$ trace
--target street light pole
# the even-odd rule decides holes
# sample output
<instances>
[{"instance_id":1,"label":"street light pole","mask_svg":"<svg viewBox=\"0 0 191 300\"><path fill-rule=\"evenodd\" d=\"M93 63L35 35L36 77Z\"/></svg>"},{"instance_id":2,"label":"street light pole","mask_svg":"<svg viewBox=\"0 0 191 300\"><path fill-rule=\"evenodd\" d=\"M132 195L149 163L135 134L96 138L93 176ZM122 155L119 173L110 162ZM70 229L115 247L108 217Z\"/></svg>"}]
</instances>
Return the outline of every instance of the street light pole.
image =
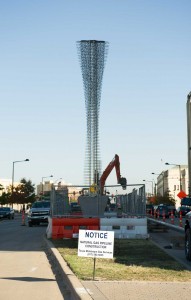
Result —
<instances>
[{"instance_id":1,"label":"street light pole","mask_svg":"<svg viewBox=\"0 0 191 300\"><path fill-rule=\"evenodd\" d=\"M54 176L52 175L48 176L42 177L42 198L44 193L43 186L44 182L44 178L49 178Z\"/></svg>"},{"instance_id":2,"label":"street light pole","mask_svg":"<svg viewBox=\"0 0 191 300\"><path fill-rule=\"evenodd\" d=\"M187 137L188 153L188 193L190 198L191 196L191 92L189 92L189 94L187 96Z\"/></svg>"},{"instance_id":3,"label":"street light pole","mask_svg":"<svg viewBox=\"0 0 191 300\"><path fill-rule=\"evenodd\" d=\"M171 164L167 162L167 163L164 164L167 165L178 166L179 168L179 174L180 188L180 192L182 189L182 184L181 171L181 165L177 164Z\"/></svg>"},{"instance_id":4,"label":"street light pole","mask_svg":"<svg viewBox=\"0 0 191 300\"><path fill-rule=\"evenodd\" d=\"M153 195L153 181L143 180L143 181L147 182L151 182L152 184L152 197Z\"/></svg>"},{"instance_id":5,"label":"street light pole","mask_svg":"<svg viewBox=\"0 0 191 300\"><path fill-rule=\"evenodd\" d=\"M30 160L28 159L24 159L26 160L14 161L13 160L12 174L12 178L11 193L12 197L13 196L14 186L14 164L17 163L22 162L26 162Z\"/></svg>"},{"instance_id":6,"label":"street light pole","mask_svg":"<svg viewBox=\"0 0 191 300\"><path fill-rule=\"evenodd\" d=\"M164 195L164 172L160 173L161 174L157 174L153 172L150 174L155 175L159 176L162 175L162 181L163 179L162 185L163 197Z\"/></svg>"}]
</instances>

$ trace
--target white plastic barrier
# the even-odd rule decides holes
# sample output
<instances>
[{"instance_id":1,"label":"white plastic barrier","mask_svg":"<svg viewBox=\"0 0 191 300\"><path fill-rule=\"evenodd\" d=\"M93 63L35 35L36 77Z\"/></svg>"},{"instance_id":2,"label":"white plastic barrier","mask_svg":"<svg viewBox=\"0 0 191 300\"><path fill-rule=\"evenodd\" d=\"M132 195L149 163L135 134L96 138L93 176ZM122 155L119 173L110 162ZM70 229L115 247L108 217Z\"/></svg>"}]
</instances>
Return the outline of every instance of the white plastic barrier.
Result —
<instances>
[{"instance_id":1,"label":"white plastic barrier","mask_svg":"<svg viewBox=\"0 0 191 300\"><path fill-rule=\"evenodd\" d=\"M124 239L129 239L136 238L145 239L149 237L147 229L147 218L139 218L135 217L133 218L101 218L100 221L100 230L105 231L114 231L115 238Z\"/></svg>"}]
</instances>

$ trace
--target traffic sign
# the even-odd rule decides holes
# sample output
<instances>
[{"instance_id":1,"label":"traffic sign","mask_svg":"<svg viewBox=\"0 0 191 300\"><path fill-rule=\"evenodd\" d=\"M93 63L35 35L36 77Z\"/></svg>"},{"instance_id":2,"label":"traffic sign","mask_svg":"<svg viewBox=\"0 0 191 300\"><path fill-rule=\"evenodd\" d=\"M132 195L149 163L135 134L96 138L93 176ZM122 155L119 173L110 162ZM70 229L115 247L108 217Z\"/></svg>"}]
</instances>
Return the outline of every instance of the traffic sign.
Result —
<instances>
[{"instance_id":1,"label":"traffic sign","mask_svg":"<svg viewBox=\"0 0 191 300\"><path fill-rule=\"evenodd\" d=\"M114 232L112 231L106 231L86 230L79 230L78 249L78 256L98 258L113 258L114 238Z\"/></svg>"},{"instance_id":2,"label":"traffic sign","mask_svg":"<svg viewBox=\"0 0 191 300\"><path fill-rule=\"evenodd\" d=\"M182 189L177 195L180 199L185 198L187 195Z\"/></svg>"}]
</instances>

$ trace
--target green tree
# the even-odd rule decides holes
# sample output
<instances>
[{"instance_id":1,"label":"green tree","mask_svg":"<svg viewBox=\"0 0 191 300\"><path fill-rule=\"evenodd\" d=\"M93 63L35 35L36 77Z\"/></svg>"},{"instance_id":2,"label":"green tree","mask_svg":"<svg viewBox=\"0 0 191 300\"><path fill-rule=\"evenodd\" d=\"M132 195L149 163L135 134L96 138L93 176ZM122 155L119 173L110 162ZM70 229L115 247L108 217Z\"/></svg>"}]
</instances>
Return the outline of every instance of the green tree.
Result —
<instances>
[{"instance_id":1,"label":"green tree","mask_svg":"<svg viewBox=\"0 0 191 300\"><path fill-rule=\"evenodd\" d=\"M1 196L0 197L0 203L1 205L5 205L10 203L10 195L12 194L3 192Z\"/></svg>"},{"instance_id":2,"label":"green tree","mask_svg":"<svg viewBox=\"0 0 191 300\"><path fill-rule=\"evenodd\" d=\"M6 194L7 193L3 192L4 188L2 184L0 184L0 189L1 193L0 198L0 204L3 205L7 204L8 203L7 200Z\"/></svg>"},{"instance_id":3,"label":"green tree","mask_svg":"<svg viewBox=\"0 0 191 300\"><path fill-rule=\"evenodd\" d=\"M19 185L16 188L15 186L12 194L10 198L10 202L11 204L15 203L19 204L32 203L35 201L35 186L36 185L32 184L31 180L28 180L28 181L24 178L22 178Z\"/></svg>"},{"instance_id":4,"label":"green tree","mask_svg":"<svg viewBox=\"0 0 191 300\"><path fill-rule=\"evenodd\" d=\"M155 204L164 204L168 205L175 206L176 201L170 194L168 190L167 192L165 192L164 196L159 195L157 196L156 197Z\"/></svg>"},{"instance_id":5,"label":"green tree","mask_svg":"<svg viewBox=\"0 0 191 300\"><path fill-rule=\"evenodd\" d=\"M0 190L1 192L4 188L2 184L0 184Z\"/></svg>"}]
</instances>

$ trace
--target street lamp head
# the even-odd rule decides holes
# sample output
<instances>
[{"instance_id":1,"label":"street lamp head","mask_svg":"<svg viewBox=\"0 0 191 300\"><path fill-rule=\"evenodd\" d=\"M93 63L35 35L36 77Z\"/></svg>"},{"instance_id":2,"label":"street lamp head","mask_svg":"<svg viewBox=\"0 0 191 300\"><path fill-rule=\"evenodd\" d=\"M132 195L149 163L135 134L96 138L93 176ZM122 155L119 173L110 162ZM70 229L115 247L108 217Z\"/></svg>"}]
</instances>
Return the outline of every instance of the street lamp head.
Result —
<instances>
[{"instance_id":1,"label":"street lamp head","mask_svg":"<svg viewBox=\"0 0 191 300\"><path fill-rule=\"evenodd\" d=\"M49 176L52 177L53 177L53 175Z\"/></svg>"},{"instance_id":2,"label":"street lamp head","mask_svg":"<svg viewBox=\"0 0 191 300\"><path fill-rule=\"evenodd\" d=\"M178 166L179 166L180 169L181 165L179 164L175 164L166 162L165 165Z\"/></svg>"},{"instance_id":3,"label":"street lamp head","mask_svg":"<svg viewBox=\"0 0 191 300\"><path fill-rule=\"evenodd\" d=\"M62 178L58 178L57 180L54 181L54 184L56 184L58 182L58 183L61 183ZM59 181L60 180L60 181ZM58 181L59 181L59 182Z\"/></svg>"},{"instance_id":4,"label":"street lamp head","mask_svg":"<svg viewBox=\"0 0 191 300\"><path fill-rule=\"evenodd\" d=\"M25 161L29 161L29 159L25 159Z\"/></svg>"}]
</instances>

